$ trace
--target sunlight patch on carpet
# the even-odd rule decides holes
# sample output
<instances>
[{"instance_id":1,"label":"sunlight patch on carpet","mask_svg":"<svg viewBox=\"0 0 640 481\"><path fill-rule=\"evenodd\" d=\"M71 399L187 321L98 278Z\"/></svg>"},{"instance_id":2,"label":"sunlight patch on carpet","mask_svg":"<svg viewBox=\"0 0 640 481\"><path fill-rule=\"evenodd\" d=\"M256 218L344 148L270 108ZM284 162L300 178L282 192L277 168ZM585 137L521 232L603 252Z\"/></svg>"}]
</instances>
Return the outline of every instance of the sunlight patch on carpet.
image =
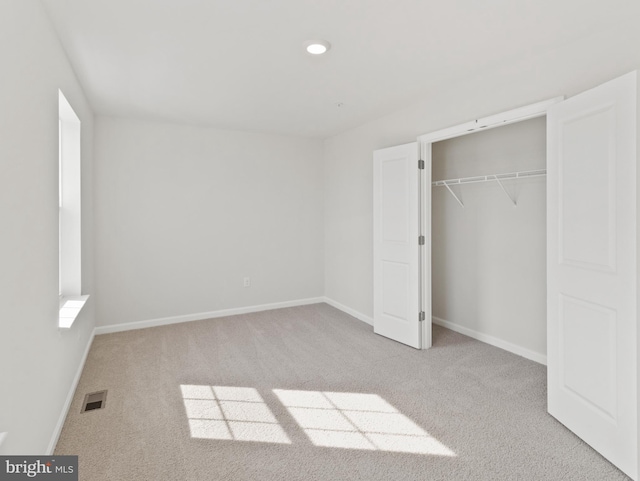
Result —
<instances>
[{"instance_id":1,"label":"sunlight patch on carpet","mask_svg":"<svg viewBox=\"0 0 640 481\"><path fill-rule=\"evenodd\" d=\"M457 455L379 395L359 393L291 390L273 389L273 393L282 406L273 407L278 412L284 406L295 422L286 429L301 429L312 444L318 447L406 453L452 457ZM192 438L232 441L241 441L286 444L292 444L291 440L257 389L247 387L193 385L181 385L180 387Z\"/></svg>"},{"instance_id":2,"label":"sunlight patch on carpet","mask_svg":"<svg viewBox=\"0 0 640 481\"><path fill-rule=\"evenodd\" d=\"M192 385L180 385L186 413L188 418L191 435L193 438L291 444L290 440L261 396L255 388L239 387Z\"/></svg>"},{"instance_id":3,"label":"sunlight patch on carpet","mask_svg":"<svg viewBox=\"0 0 640 481\"><path fill-rule=\"evenodd\" d=\"M410 453L443 456L457 456L452 451L378 395L356 393L285 390L275 389L274 393L286 408L315 446Z\"/></svg>"}]
</instances>

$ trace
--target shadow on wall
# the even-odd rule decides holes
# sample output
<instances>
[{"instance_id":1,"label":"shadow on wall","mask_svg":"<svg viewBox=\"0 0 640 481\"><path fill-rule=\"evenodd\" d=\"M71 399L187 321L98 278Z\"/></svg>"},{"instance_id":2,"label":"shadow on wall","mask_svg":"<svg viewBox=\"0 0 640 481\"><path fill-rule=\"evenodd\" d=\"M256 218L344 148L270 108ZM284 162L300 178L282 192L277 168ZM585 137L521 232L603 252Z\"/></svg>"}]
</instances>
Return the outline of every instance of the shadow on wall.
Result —
<instances>
[{"instance_id":1,"label":"shadow on wall","mask_svg":"<svg viewBox=\"0 0 640 481\"><path fill-rule=\"evenodd\" d=\"M296 423L286 428L301 430L315 447L339 448L394 452L452 457L457 455L377 394L272 389L273 393L282 406L272 406L276 411L284 407ZM289 436L256 388L200 385L180 385L192 438L233 441L245 441L284 444L293 444Z\"/></svg>"}]
</instances>

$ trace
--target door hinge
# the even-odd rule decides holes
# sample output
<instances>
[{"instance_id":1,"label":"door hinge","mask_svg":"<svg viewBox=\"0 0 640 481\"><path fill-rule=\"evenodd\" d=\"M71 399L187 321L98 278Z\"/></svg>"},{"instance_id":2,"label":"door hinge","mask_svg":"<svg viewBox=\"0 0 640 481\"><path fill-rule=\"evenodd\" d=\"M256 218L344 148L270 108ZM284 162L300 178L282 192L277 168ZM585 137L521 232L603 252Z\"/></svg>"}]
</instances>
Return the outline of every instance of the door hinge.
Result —
<instances>
[{"instance_id":1,"label":"door hinge","mask_svg":"<svg viewBox=\"0 0 640 481\"><path fill-rule=\"evenodd\" d=\"M419 160L418 163L418 167L420 170L424 170L425 168L425 161L423 160Z\"/></svg>"},{"instance_id":2,"label":"door hinge","mask_svg":"<svg viewBox=\"0 0 640 481\"><path fill-rule=\"evenodd\" d=\"M419 245L425 245L425 236L421 235L420 237L419 235Z\"/></svg>"},{"instance_id":3,"label":"door hinge","mask_svg":"<svg viewBox=\"0 0 640 481\"><path fill-rule=\"evenodd\" d=\"M422 310L419 314L419 320L420 322L425 321L426 315L425 317L425 312L423 311Z\"/></svg>"}]
</instances>

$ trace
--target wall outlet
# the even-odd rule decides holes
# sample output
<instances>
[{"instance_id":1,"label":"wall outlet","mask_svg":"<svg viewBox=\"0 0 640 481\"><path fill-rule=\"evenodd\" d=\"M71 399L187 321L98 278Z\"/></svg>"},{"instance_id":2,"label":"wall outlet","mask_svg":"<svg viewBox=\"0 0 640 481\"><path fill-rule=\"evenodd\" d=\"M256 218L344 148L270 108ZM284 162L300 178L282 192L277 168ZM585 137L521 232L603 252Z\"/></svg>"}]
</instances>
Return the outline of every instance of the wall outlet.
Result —
<instances>
[{"instance_id":1,"label":"wall outlet","mask_svg":"<svg viewBox=\"0 0 640 481\"><path fill-rule=\"evenodd\" d=\"M246 288L251 286L251 281L250 277L245 277L243 281L243 286Z\"/></svg>"}]
</instances>

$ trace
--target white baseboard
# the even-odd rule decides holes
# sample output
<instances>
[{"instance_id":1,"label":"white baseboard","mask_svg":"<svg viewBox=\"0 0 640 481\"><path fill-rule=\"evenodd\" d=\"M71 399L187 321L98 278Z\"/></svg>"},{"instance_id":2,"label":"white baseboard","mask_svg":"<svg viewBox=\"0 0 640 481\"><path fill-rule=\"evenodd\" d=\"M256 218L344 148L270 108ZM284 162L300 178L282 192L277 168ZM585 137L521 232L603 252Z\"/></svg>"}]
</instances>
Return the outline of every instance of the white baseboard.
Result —
<instances>
[{"instance_id":1,"label":"white baseboard","mask_svg":"<svg viewBox=\"0 0 640 481\"><path fill-rule=\"evenodd\" d=\"M373 326L373 320L372 318L361 313L338 302L328 297L324 297L323 301L328 304L350 315L355 318L364 322L372 326Z\"/></svg>"},{"instance_id":2,"label":"white baseboard","mask_svg":"<svg viewBox=\"0 0 640 481\"><path fill-rule=\"evenodd\" d=\"M76 389L82 374L85 364L89 352L96 333L95 327L91 334L72 383L58 421L47 450L47 455L53 455L56 446L69 410L75 394Z\"/></svg>"},{"instance_id":3,"label":"white baseboard","mask_svg":"<svg viewBox=\"0 0 640 481\"><path fill-rule=\"evenodd\" d=\"M437 317L433 316L431 321L435 324L483 342L510 352L541 364L545 365L547 364L547 360L546 356L536 352L506 341L456 324Z\"/></svg>"},{"instance_id":4,"label":"white baseboard","mask_svg":"<svg viewBox=\"0 0 640 481\"><path fill-rule=\"evenodd\" d=\"M325 302L323 297L312 298L251 306L239 308L235 308L177 316L125 323L97 327L95 331L96 335L126 331L146 328L188 322L230 316L263 311L291 307L300 306Z\"/></svg>"}]
</instances>

